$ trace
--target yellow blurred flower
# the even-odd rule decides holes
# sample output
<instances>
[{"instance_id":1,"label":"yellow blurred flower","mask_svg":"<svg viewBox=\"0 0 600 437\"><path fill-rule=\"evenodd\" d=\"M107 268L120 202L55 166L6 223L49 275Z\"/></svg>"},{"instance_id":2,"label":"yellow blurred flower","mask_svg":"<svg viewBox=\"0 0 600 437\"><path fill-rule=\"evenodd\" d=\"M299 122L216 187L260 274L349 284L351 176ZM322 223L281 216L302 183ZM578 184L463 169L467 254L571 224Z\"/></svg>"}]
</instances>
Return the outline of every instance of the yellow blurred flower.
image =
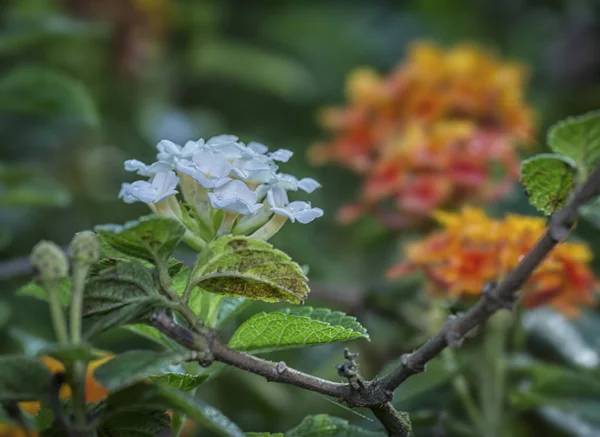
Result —
<instances>
[{"instance_id":1,"label":"yellow blurred flower","mask_svg":"<svg viewBox=\"0 0 600 437\"><path fill-rule=\"evenodd\" d=\"M315 144L308 153L314 164L336 162L364 175L364 189L359 203L346 208L354 218L363 210L374 210L386 200L392 201L394 211L418 221L440 207L476 202L489 202L506 195L518 178L519 160L516 152L517 144L531 143L534 136L533 114L523 98L527 75L526 69L515 63L503 62L474 45L464 44L445 51L430 42L420 42L411 46L406 60L387 76L381 76L373 70L365 68L354 70L348 77L346 93L349 105L324 109L320 115L321 125L333 135L331 140ZM500 179L492 169L502 170Z\"/></svg>"},{"instance_id":2,"label":"yellow blurred flower","mask_svg":"<svg viewBox=\"0 0 600 437\"><path fill-rule=\"evenodd\" d=\"M502 221L490 218L480 209L465 207L459 213L437 212L433 215L443 229L418 242L409 245L406 250L407 261L391 269L388 276L394 277L416 270L423 272L427 278L429 290L434 294L460 298L479 295L487 282L500 280L519 263L522 258L531 250L546 229L545 219L509 214ZM576 315L581 305L593 304L593 294L597 282L589 266L592 256L590 249L583 243L565 242L556 247L534 272L521 290L523 306L531 308L547 304L568 315Z\"/></svg>"}]
</instances>

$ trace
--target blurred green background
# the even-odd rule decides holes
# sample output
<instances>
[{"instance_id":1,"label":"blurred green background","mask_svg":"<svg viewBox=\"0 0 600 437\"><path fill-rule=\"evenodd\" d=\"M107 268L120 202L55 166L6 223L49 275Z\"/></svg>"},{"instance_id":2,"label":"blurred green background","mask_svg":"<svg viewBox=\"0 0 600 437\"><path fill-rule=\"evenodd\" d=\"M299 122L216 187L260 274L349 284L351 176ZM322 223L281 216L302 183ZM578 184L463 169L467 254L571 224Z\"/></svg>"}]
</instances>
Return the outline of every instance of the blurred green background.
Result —
<instances>
[{"instance_id":1,"label":"blurred green background","mask_svg":"<svg viewBox=\"0 0 600 437\"><path fill-rule=\"evenodd\" d=\"M372 342L359 347L364 374L371 378L389 360L423 342L426 305L412 283L387 284L382 273L399 258L401 242L416 235L393 235L368 218L344 228L333 219L338 208L356 197L358 177L336 166L310 167L305 156L309 144L324 137L315 120L318 107L344 101L344 76L355 67L369 65L385 73L403 59L408 42L427 38L445 45L467 41L475 42L507 58L519 60L532 69L528 100L537 111L539 132L563 117L596 109L600 100L600 2L589 0L411 0L405 1L311 0L247 1L237 0L5 0L0 2L0 279L7 294L29 279L25 256L36 242L44 238L66 246L75 232L104 223L120 223L148 212L142 204L125 205L116 198L121 183L132 179L121 166L129 157L152 162L155 144L164 137L177 142L224 133L236 134L243 141L259 141L273 148L290 148L297 156L281 168L300 177L313 176L324 185L309 200L326 211L324 217L308 225L290 224L272 242L308 267L314 290L310 305L327 305L356 314L371 332ZM228 375L201 387L200 395L210 400L247 431L283 431L297 424L305 415L327 412L373 428L378 425L316 395L265 381L233 370ZM448 375L441 370L401 388L399 407L415 411L414 422L424 430L419 435L433 435L443 412L455 408L451 392L442 390ZM591 312L567 329L584 329L581 348L564 352L553 338L532 344L531 353L547 361L565 362L576 368L580 354L600 352L597 315ZM302 369L336 379L334 364L342 361L340 345L277 355ZM522 435L600 435L600 412L591 431L553 428L551 414L524 409ZM491 208L498 214L507 211L535 214L518 187L511 197ZM577 235L590 241L600 267L597 231L590 225L582 222ZM525 331L546 330L552 314L530 316ZM104 340L107 346L117 350L143 343L117 335ZM538 151L544 150L544 134L538 135Z\"/></svg>"}]
</instances>

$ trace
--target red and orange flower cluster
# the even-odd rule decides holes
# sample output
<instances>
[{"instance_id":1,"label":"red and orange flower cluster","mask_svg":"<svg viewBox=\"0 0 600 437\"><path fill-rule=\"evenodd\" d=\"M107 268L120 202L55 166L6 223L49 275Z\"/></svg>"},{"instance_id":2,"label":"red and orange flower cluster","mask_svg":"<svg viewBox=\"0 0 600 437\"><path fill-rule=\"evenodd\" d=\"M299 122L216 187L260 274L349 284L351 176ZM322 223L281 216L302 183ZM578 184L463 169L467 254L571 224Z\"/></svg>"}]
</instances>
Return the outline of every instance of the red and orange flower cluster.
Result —
<instances>
[{"instance_id":1,"label":"red and orange flower cluster","mask_svg":"<svg viewBox=\"0 0 600 437\"><path fill-rule=\"evenodd\" d=\"M474 46L464 45L445 52L431 43L419 43L411 47L407 60L384 78L371 70L363 69L353 72L348 79L347 90L349 103L346 107L324 109L321 119L323 126L333 134L331 141L314 145L309 153L314 163L336 162L364 175L364 187L360 201L343 209L340 218L348 222L365 211L380 208L384 202L391 202L395 213L409 223L421 219L440 207L468 202L488 201L508 193L519 174L519 163L515 144L530 144L534 135L533 114L522 98L527 74L522 67L513 63L503 63Z\"/></svg>"},{"instance_id":2,"label":"red and orange flower cluster","mask_svg":"<svg viewBox=\"0 0 600 437\"><path fill-rule=\"evenodd\" d=\"M509 214L503 220L489 219L481 209L466 207L459 213L435 212L434 216L443 229L418 242L411 244L406 251L408 261L393 268L388 272L391 278L417 270L423 272L428 280L429 291L434 294L460 298L478 296L487 282L500 280L519 263L532 248L545 231L546 225L544 218L527 217ZM593 293L598 284L589 265L593 255L585 243L565 242L556 247L534 272L521 291L521 304L530 309L547 303L568 316L577 315L580 306L593 303Z\"/></svg>"}]
</instances>

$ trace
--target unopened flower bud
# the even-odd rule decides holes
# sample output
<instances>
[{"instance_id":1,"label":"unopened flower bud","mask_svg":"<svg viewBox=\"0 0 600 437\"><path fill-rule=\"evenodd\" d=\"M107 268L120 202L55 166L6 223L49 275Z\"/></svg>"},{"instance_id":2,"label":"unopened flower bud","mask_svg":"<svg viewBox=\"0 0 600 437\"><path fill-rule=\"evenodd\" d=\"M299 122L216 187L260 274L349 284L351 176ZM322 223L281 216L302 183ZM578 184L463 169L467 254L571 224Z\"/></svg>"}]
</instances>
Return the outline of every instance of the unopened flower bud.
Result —
<instances>
[{"instance_id":1,"label":"unopened flower bud","mask_svg":"<svg viewBox=\"0 0 600 437\"><path fill-rule=\"evenodd\" d=\"M33 266L37 270L39 279L43 282L47 281L62 280L68 276L69 264L66 256L59 246L52 242L48 241L40 241L32 250L30 257L30 261Z\"/></svg>"},{"instance_id":2,"label":"unopened flower bud","mask_svg":"<svg viewBox=\"0 0 600 437\"><path fill-rule=\"evenodd\" d=\"M96 263L100 258L101 249L99 240L96 234L91 231L84 231L76 234L73 238L69 247L69 258L73 264L85 264L90 265Z\"/></svg>"}]
</instances>

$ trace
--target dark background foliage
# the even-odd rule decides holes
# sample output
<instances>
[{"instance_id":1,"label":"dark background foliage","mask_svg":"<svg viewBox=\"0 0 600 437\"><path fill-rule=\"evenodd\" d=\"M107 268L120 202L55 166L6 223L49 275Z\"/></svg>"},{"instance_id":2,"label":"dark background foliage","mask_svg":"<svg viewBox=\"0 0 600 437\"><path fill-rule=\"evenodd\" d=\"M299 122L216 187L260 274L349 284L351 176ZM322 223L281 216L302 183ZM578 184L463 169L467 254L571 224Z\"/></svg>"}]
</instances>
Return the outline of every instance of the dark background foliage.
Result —
<instances>
[{"instance_id":1,"label":"dark background foliage","mask_svg":"<svg viewBox=\"0 0 600 437\"><path fill-rule=\"evenodd\" d=\"M600 3L590 0L463 0L355 1L85 0L5 0L0 5L0 279L6 280L1 291L8 294L28 278L14 274L27 267L22 258L40 238L67 245L73 233L105 222L120 223L148 212L142 204L126 205L116 199L120 184L132 177L121 169L124 159L153 160L155 143L164 137L178 142L225 133L296 151L285 172L317 178L324 187L312 195L313 204L326 210L326 216L308 225L289 225L272 241L300 263L309 265L313 293L311 305L328 305L357 315L370 331L373 342L360 346L362 370L369 378L399 354L417 346L425 339L427 306L415 283L386 283L383 273L400 255L401 243L415 234L392 235L368 217L347 228L335 223L335 211L353 198L359 186L356 176L333 166L314 168L307 163L306 147L323 136L315 120L318 107L343 101L344 76L355 67L367 65L386 72L403 59L408 42L428 38L446 45L470 40L530 67L529 102L536 108L540 133L558 119L597 108L600 97ZM245 430L286 431L307 415L326 412L372 427L376 425L315 394L275 384L231 370L225 376L201 387L200 395L214 403ZM448 384L448 372L441 368L410 380L397 394L398 407L414 411L413 420L426 436L443 417L440 412L461 415ZM590 312L573 324L564 323L564 329L575 329L581 348L565 349L562 342L534 335L552 325L551 314L538 313L524 317L529 353L550 362L581 366L581 354L600 352L598 316ZM570 395L583 405L576 424L561 430L551 424L557 421L514 395L515 427L524 435L600 435L600 417L576 390ZM341 346L336 345L277 355L304 370L336 379L334 364L342 361ZM511 197L491 209L497 214L512 211L535 214L518 187ZM101 343L115 351L145 344L116 332ZM589 223L582 223L577 231L599 255L597 233ZM538 151L544 151L544 134L538 135ZM469 361L468 349L460 356Z\"/></svg>"}]
</instances>

